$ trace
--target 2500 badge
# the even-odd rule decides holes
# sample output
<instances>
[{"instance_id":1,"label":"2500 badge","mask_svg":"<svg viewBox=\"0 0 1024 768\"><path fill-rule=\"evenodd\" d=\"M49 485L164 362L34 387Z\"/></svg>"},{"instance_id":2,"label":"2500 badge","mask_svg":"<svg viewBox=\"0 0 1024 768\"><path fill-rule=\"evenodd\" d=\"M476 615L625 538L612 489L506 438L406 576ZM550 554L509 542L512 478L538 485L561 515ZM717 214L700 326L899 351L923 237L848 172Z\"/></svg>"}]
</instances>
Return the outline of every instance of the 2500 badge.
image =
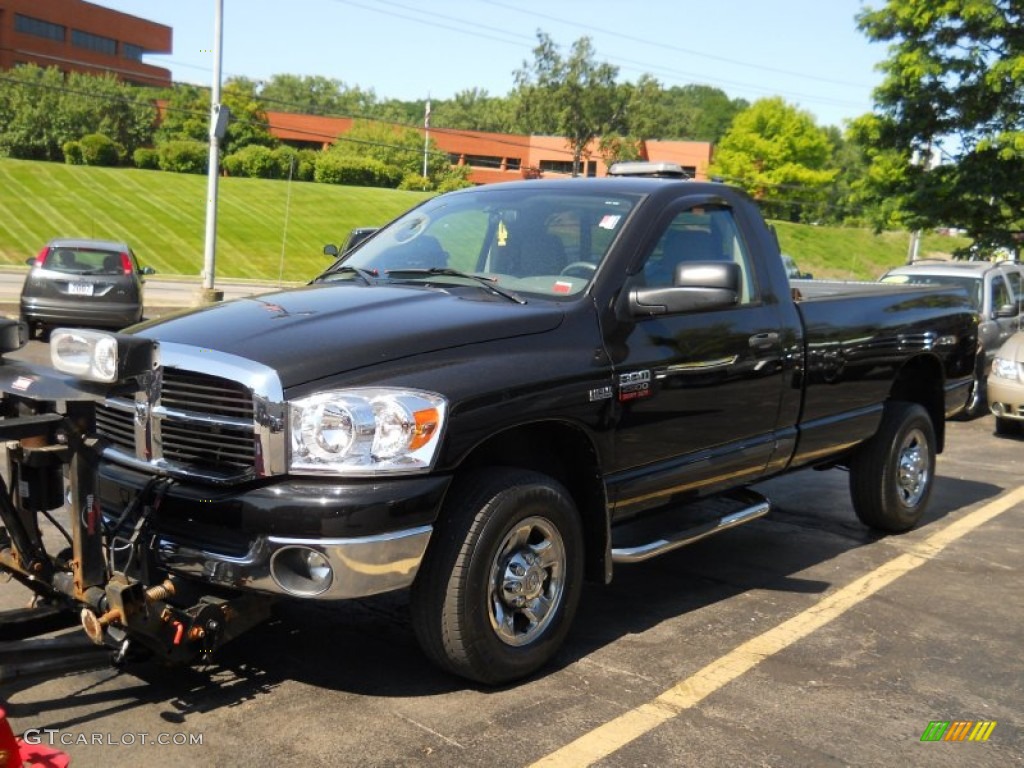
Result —
<instances>
[{"instance_id":1,"label":"2500 badge","mask_svg":"<svg viewBox=\"0 0 1024 768\"><path fill-rule=\"evenodd\" d=\"M648 370L643 370L620 374L619 379L619 398L620 402L625 402L637 399L648 397L652 394L651 386L651 372Z\"/></svg>"}]
</instances>

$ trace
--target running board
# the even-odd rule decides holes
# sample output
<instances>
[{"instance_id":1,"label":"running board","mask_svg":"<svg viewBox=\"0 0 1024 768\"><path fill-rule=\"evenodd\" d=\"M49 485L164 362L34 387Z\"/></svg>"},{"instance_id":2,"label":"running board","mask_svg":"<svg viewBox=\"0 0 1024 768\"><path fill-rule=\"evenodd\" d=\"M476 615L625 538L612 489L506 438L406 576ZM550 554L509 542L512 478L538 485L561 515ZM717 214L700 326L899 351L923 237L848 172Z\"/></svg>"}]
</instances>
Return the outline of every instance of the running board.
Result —
<instances>
[{"instance_id":1,"label":"running board","mask_svg":"<svg viewBox=\"0 0 1024 768\"><path fill-rule=\"evenodd\" d=\"M643 543L631 543L627 546L614 547L617 530L613 529L613 547L611 551L613 563L633 563L642 562L759 518L770 512L770 504L767 499L751 491L743 491L741 495L698 502L687 508L687 527L667 532L663 523L654 538L645 539ZM664 520L667 515L679 516L679 508L659 516L657 520ZM652 518L641 522L650 537ZM627 524L622 527L624 533L641 525ZM627 538L637 538L638 531L631 531L632 535L627 532Z\"/></svg>"}]
</instances>

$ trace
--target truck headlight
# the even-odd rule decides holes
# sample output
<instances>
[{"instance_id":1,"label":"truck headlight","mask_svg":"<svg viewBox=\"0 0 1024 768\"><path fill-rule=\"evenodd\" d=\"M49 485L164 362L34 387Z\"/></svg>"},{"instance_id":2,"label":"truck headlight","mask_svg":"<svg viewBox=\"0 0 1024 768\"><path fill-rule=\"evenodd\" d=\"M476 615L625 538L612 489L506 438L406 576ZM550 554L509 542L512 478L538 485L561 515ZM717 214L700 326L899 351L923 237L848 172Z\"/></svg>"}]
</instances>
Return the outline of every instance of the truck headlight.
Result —
<instances>
[{"instance_id":1,"label":"truck headlight","mask_svg":"<svg viewBox=\"0 0 1024 768\"><path fill-rule=\"evenodd\" d=\"M423 471L431 469L439 444L446 414L446 400L438 394L417 390L380 387L376 388L341 389L321 393L290 402L290 470L299 473L362 475Z\"/></svg>"},{"instance_id":2,"label":"truck headlight","mask_svg":"<svg viewBox=\"0 0 1024 768\"><path fill-rule=\"evenodd\" d=\"M995 376L1016 381L1019 376L1019 366L1016 361L1000 357L996 357L993 362L991 372Z\"/></svg>"},{"instance_id":3,"label":"truck headlight","mask_svg":"<svg viewBox=\"0 0 1024 768\"><path fill-rule=\"evenodd\" d=\"M152 340L120 334L80 329L56 329L51 333L50 340L51 363L56 369L87 380L111 383L144 373L154 368L156 364L156 346Z\"/></svg>"}]
</instances>

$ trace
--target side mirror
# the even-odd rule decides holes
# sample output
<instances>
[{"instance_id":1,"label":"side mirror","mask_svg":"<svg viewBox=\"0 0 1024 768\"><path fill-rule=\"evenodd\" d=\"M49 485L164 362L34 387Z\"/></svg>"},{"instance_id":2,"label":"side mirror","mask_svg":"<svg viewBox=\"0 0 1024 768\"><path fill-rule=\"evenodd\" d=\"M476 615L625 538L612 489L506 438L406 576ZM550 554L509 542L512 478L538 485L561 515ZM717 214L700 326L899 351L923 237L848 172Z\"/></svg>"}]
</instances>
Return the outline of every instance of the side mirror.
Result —
<instances>
[{"instance_id":1,"label":"side mirror","mask_svg":"<svg viewBox=\"0 0 1024 768\"><path fill-rule=\"evenodd\" d=\"M36 259L35 257L31 257L25 261L25 264L29 266L34 266L36 263Z\"/></svg>"},{"instance_id":2,"label":"side mirror","mask_svg":"<svg viewBox=\"0 0 1024 768\"><path fill-rule=\"evenodd\" d=\"M323 247L323 253L330 257L335 258L339 255L339 251L336 245L332 244L328 244Z\"/></svg>"},{"instance_id":3,"label":"side mirror","mask_svg":"<svg viewBox=\"0 0 1024 768\"><path fill-rule=\"evenodd\" d=\"M1020 312L1020 308L1019 304L1007 304L1001 306L995 311L994 316L997 318L1010 318L1017 317Z\"/></svg>"},{"instance_id":4,"label":"side mirror","mask_svg":"<svg viewBox=\"0 0 1024 768\"><path fill-rule=\"evenodd\" d=\"M142 275L151 275L156 273L156 271L152 266L142 267L138 272Z\"/></svg>"},{"instance_id":5,"label":"side mirror","mask_svg":"<svg viewBox=\"0 0 1024 768\"><path fill-rule=\"evenodd\" d=\"M630 310L634 315L644 316L694 311L706 311L734 306L738 303L741 281L740 266L732 262L715 261L687 262L677 267L673 286L638 287L632 290L629 297Z\"/></svg>"}]
</instances>

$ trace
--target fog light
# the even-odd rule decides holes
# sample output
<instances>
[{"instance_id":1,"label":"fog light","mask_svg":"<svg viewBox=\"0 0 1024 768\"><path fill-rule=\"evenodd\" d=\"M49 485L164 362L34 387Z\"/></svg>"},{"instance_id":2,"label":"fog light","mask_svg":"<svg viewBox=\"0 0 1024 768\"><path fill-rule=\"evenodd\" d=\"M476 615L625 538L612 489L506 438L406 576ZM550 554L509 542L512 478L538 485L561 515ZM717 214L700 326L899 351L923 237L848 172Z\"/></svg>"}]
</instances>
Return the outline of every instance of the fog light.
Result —
<instances>
[{"instance_id":1,"label":"fog light","mask_svg":"<svg viewBox=\"0 0 1024 768\"><path fill-rule=\"evenodd\" d=\"M1006 411L1002 403L992 403L991 408L996 415L1004 415Z\"/></svg>"},{"instance_id":2,"label":"fog light","mask_svg":"<svg viewBox=\"0 0 1024 768\"><path fill-rule=\"evenodd\" d=\"M310 597L319 595L329 589L333 580L333 572L327 557L322 553L306 546L288 546L277 551L271 559L270 565L271 575L274 580L286 593L301 597Z\"/></svg>"}]
</instances>

